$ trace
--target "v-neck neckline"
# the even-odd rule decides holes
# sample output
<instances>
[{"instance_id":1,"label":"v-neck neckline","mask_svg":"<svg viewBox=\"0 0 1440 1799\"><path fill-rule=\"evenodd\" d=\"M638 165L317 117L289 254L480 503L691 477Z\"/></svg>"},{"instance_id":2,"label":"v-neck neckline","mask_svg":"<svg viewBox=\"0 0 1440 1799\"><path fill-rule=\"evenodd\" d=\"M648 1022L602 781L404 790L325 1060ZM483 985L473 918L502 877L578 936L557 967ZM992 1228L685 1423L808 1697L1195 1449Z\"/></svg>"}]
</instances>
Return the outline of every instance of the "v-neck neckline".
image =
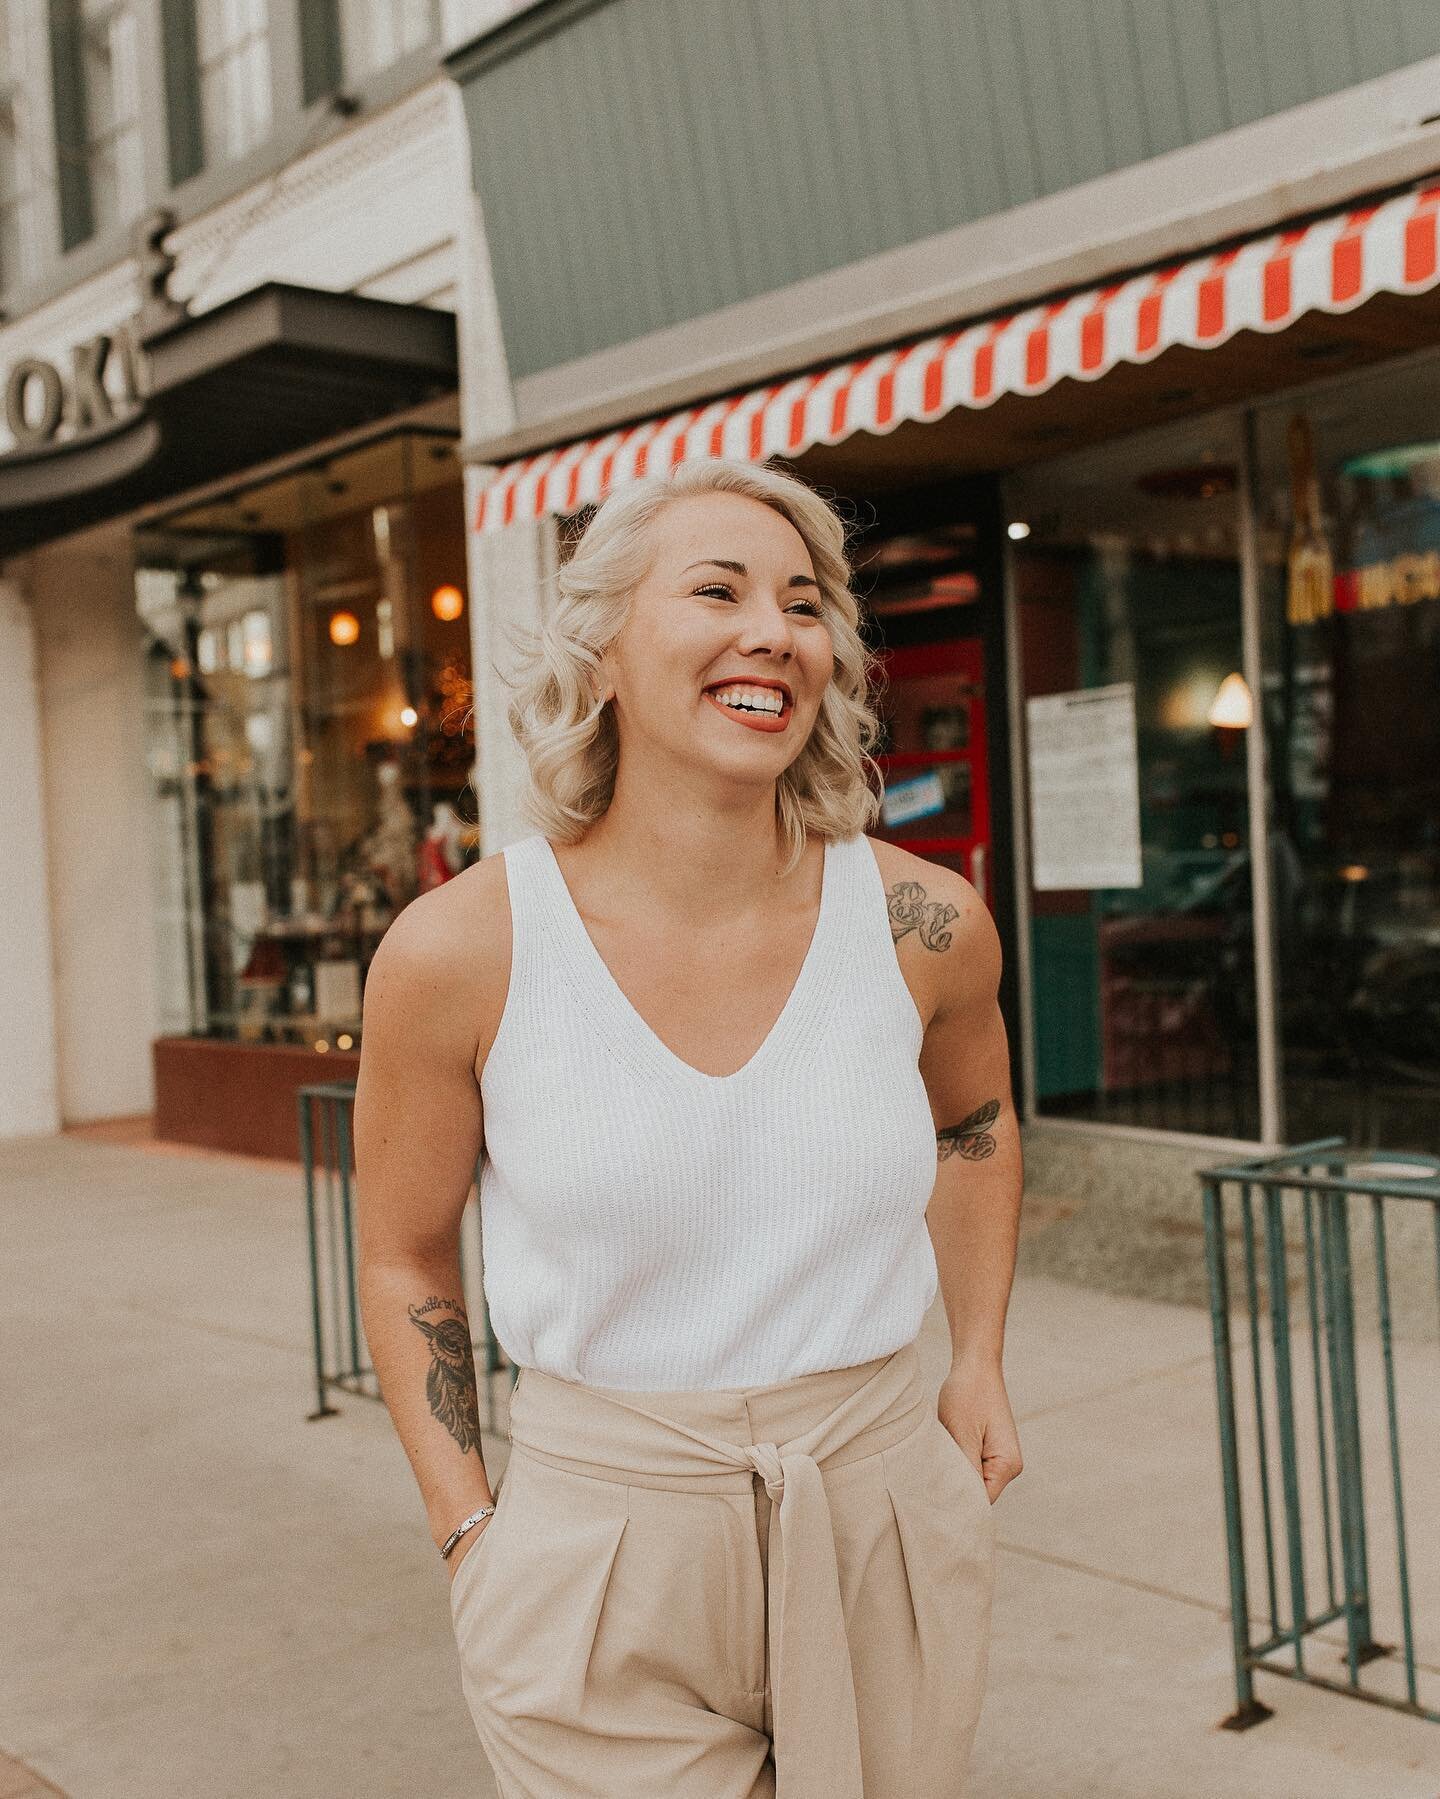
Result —
<instances>
[{"instance_id":1,"label":"v-neck neckline","mask_svg":"<svg viewBox=\"0 0 1440 1799\"><path fill-rule=\"evenodd\" d=\"M720 1088L749 1077L781 1050L824 990L824 965L835 929L839 902L837 860L833 843L822 838L822 870L820 904L805 957L782 1007L762 1042L741 1067L727 1074L713 1074L693 1066L669 1046L650 1025L620 985L587 929L548 838L537 832L540 857L553 884L553 898L573 952L572 959L582 992L594 1001L603 1026L605 1010L610 1014L611 1028L626 1032L635 1049L658 1068L665 1068L692 1082Z\"/></svg>"}]
</instances>

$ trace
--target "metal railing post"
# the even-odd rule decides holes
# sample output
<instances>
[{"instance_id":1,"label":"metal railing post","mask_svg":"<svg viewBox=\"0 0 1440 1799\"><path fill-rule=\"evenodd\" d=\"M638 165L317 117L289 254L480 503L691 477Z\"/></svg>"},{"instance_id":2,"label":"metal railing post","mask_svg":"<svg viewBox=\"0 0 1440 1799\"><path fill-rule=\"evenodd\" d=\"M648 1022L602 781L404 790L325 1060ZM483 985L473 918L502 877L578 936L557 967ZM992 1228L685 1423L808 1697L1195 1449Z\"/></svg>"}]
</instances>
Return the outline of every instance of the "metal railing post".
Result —
<instances>
[{"instance_id":1,"label":"metal railing post","mask_svg":"<svg viewBox=\"0 0 1440 1799\"><path fill-rule=\"evenodd\" d=\"M1268 1286L1276 1383L1277 1415L1290 1585L1292 1639L1296 1670L1303 1673L1303 1646L1308 1620L1304 1575L1302 1521L1290 1347L1290 1325L1283 1209L1284 1190L1267 1187L1264 1191Z\"/></svg>"},{"instance_id":2,"label":"metal railing post","mask_svg":"<svg viewBox=\"0 0 1440 1799\"><path fill-rule=\"evenodd\" d=\"M297 1094L299 1113L299 1134L305 1191L310 1282L313 1363L316 1388L316 1410L308 1416L312 1419L332 1414L335 1409L327 1405L323 1350L319 1260L314 1172L314 1149L310 1094L303 1087Z\"/></svg>"},{"instance_id":3,"label":"metal railing post","mask_svg":"<svg viewBox=\"0 0 1440 1799\"><path fill-rule=\"evenodd\" d=\"M1209 1282L1226 1531L1232 1643L1238 1709L1223 1722L1227 1729L1243 1729L1271 1714L1271 1709L1255 1698L1250 1658L1248 1598L1239 1467L1224 1228L1223 1189L1218 1181L1203 1182L1205 1237Z\"/></svg>"},{"instance_id":4,"label":"metal railing post","mask_svg":"<svg viewBox=\"0 0 1440 1799\"><path fill-rule=\"evenodd\" d=\"M1327 1341L1343 1575L1348 1665L1351 1685L1358 1685L1358 1667L1376 1653L1370 1634L1368 1574L1363 1511L1364 1500L1351 1283L1352 1276L1345 1195L1332 1191L1321 1195L1322 1252L1327 1275Z\"/></svg>"}]
</instances>

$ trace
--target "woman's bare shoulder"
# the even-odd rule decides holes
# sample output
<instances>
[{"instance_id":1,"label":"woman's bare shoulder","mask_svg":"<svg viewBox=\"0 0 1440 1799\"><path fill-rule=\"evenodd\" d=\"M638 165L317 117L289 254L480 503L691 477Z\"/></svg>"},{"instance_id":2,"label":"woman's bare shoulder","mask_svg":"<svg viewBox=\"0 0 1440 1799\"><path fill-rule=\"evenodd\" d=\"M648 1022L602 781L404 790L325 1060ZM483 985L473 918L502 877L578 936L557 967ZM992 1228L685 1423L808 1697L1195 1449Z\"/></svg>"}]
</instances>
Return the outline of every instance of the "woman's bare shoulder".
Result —
<instances>
[{"instance_id":1,"label":"woman's bare shoulder","mask_svg":"<svg viewBox=\"0 0 1440 1799\"><path fill-rule=\"evenodd\" d=\"M959 908L968 908L972 899L979 899L969 881L955 869L918 856L900 844L888 840L867 836L888 892L892 894L896 888L905 887L907 900L912 902L918 897L911 889L918 888L923 899L935 898Z\"/></svg>"},{"instance_id":2,"label":"woman's bare shoulder","mask_svg":"<svg viewBox=\"0 0 1440 1799\"><path fill-rule=\"evenodd\" d=\"M885 889L893 943L903 971L907 974L923 1016L929 1018L944 995L944 981L955 970L969 966L995 933L985 903L971 883L959 871L916 855L898 844L870 837Z\"/></svg>"},{"instance_id":3,"label":"woman's bare shoulder","mask_svg":"<svg viewBox=\"0 0 1440 1799\"><path fill-rule=\"evenodd\" d=\"M503 853L498 851L461 871L457 876L411 901L393 920L377 950L375 962L384 961L387 981L419 999L437 997L456 1022L469 1026L477 1043L476 1072L482 1068L503 1012L510 972L511 930L508 886Z\"/></svg>"}]
</instances>

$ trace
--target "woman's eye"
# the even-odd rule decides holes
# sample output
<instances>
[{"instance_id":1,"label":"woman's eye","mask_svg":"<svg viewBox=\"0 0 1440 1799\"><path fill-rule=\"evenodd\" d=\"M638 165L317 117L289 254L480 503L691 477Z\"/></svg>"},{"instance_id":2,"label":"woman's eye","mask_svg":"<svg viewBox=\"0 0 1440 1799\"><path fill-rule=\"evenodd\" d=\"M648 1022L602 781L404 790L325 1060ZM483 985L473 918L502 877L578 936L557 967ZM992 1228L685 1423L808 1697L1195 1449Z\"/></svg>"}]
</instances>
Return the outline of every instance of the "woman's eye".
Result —
<instances>
[{"instance_id":1,"label":"woman's eye","mask_svg":"<svg viewBox=\"0 0 1440 1799\"><path fill-rule=\"evenodd\" d=\"M706 584L694 591L699 596L716 596L733 600L737 597L734 589L724 583ZM824 617L821 605L817 602L806 600L797 603L799 609L818 619ZM796 610L797 606L792 606L788 610Z\"/></svg>"}]
</instances>

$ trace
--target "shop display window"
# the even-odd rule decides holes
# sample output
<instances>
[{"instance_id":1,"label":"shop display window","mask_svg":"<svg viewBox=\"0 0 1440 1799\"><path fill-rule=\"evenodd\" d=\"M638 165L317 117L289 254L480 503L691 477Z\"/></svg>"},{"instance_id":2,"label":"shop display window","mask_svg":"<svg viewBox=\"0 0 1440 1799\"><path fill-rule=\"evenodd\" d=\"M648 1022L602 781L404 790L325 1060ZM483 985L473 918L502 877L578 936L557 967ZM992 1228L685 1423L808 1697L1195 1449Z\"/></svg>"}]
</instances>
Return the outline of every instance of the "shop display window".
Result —
<instances>
[{"instance_id":1,"label":"shop display window","mask_svg":"<svg viewBox=\"0 0 1440 1799\"><path fill-rule=\"evenodd\" d=\"M1213 418L1087 450L1013 476L1006 489L1018 636L1030 874L1030 953L1036 1111L1041 1115L1249 1139L1259 1134L1258 1077L1246 744L1251 697L1240 672L1242 641L1235 427Z\"/></svg>"},{"instance_id":2,"label":"shop display window","mask_svg":"<svg viewBox=\"0 0 1440 1799\"><path fill-rule=\"evenodd\" d=\"M170 515L136 534L137 604L148 633L147 726L161 922L162 1028L165 1033L346 1051L359 1047L363 982L377 943L398 912L422 891L451 878L479 854L462 490L452 434L405 429Z\"/></svg>"},{"instance_id":3,"label":"shop display window","mask_svg":"<svg viewBox=\"0 0 1440 1799\"><path fill-rule=\"evenodd\" d=\"M864 630L882 659L877 704L881 735L872 752L883 779L881 813L871 833L965 874L988 904L993 900L984 646L979 621L981 586L977 570L977 529L963 520L867 539L856 552L856 587L862 599Z\"/></svg>"},{"instance_id":4,"label":"shop display window","mask_svg":"<svg viewBox=\"0 0 1440 1799\"><path fill-rule=\"evenodd\" d=\"M1440 1152L1440 553L1440 359L1432 356L1263 408L1256 426L1265 722L1269 750L1281 1101L1288 1140L1335 1134L1391 1148Z\"/></svg>"}]
</instances>

